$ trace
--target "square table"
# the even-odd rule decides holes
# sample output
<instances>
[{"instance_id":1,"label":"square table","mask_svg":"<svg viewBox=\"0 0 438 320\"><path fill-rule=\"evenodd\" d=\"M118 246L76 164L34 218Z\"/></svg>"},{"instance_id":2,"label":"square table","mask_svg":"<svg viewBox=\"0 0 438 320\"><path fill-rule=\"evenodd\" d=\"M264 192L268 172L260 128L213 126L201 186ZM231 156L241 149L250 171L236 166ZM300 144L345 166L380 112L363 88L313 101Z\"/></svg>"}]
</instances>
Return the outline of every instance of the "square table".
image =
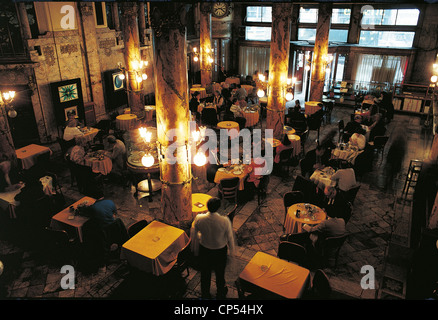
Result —
<instances>
[{"instance_id":1,"label":"square table","mask_svg":"<svg viewBox=\"0 0 438 320\"><path fill-rule=\"evenodd\" d=\"M3 192L0 193L0 208L4 210L8 210L9 211L9 215L11 219L16 219L17 217L15 212L15 208L20 204L19 202L15 200L15 196L19 194L21 191L21 189L26 185L21 183L17 189Z\"/></svg>"},{"instance_id":2,"label":"square table","mask_svg":"<svg viewBox=\"0 0 438 320\"><path fill-rule=\"evenodd\" d=\"M158 276L166 274L176 263L179 252L186 247L190 240L186 233L181 229L174 227L155 220L122 245L121 252L121 259L126 259L130 265L138 269Z\"/></svg>"},{"instance_id":3,"label":"square table","mask_svg":"<svg viewBox=\"0 0 438 320\"><path fill-rule=\"evenodd\" d=\"M82 231L83 226L89 219L88 217L77 215L74 216L74 219L70 219L68 218L74 214L70 211L70 205L52 217L50 227L54 229L60 230L64 230L68 233L74 230L80 242L83 243L84 241ZM88 205L92 205L97 200L87 196L82 198L73 204L71 205L75 209L81 204L85 202Z\"/></svg>"},{"instance_id":4,"label":"square table","mask_svg":"<svg viewBox=\"0 0 438 320\"><path fill-rule=\"evenodd\" d=\"M197 214L204 213L208 212L207 203L212 197L211 195L200 193L193 193L192 196L192 211L193 217L197 215Z\"/></svg>"},{"instance_id":5,"label":"square table","mask_svg":"<svg viewBox=\"0 0 438 320\"><path fill-rule=\"evenodd\" d=\"M52 152L50 148L43 146L42 146L35 144L31 144L29 145L16 150L16 152L17 158L21 160L22 168L25 169L29 169L33 166L35 165L36 158L40 155L48 152L48 153L52 154Z\"/></svg>"},{"instance_id":6,"label":"square table","mask_svg":"<svg viewBox=\"0 0 438 320\"><path fill-rule=\"evenodd\" d=\"M239 276L239 278L242 282L244 288L248 283L278 296L289 299L294 299L299 298L302 296L310 278L310 271L307 269L263 252L259 251L253 257L246 266Z\"/></svg>"}]
</instances>

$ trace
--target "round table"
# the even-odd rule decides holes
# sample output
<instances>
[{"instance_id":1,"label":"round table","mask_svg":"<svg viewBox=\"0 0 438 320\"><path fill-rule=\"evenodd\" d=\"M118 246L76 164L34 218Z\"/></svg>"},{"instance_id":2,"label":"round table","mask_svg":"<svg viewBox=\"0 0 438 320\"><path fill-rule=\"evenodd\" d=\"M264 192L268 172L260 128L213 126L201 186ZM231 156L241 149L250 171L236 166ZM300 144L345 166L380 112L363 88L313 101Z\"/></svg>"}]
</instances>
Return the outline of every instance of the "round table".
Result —
<instances>
[{"instance_id":1,"label":"round table","mask_svg":"<svg viewBox=\"0 0 438 320\"><path fill-rule=\"evenodd\" d=\"M138 192L142 193L149 198L149 202L153 201L152 200L152 196L155 192L160 190L162 186L162 182L160 180L151 178L151 173L159 173L160 171L159 163L157 159L155 159L155 163L150 167L146 167L142 165L141 160L144 153L140 151L134 151L127 157L127 167L129 172L131 172L131 176L132 182L135 188L134 196L139 199ZM146 175L148 179L141 178Z\"/></svg>"},{"instance_id":2,"label":"round table","mask_svg":"<svg viewBox=\"0 0 438 320\"><path fill-rule=\"evenodd\" d=\"M76 142L77 144L81 143L85 144L93 141L99 131L100 130L95 128L89 127L90 128L85 127L80 130L85 134L83 136L79 136L75 137Z\"/></svg>"},{"instance_id":3,"label":"round table","mask_svg":"<svg viewBox=\"0 0 438 320\"><path fill-rule=\"evenodd\" d=\"M294 134L295 134L296 130L293 128L289 126L284 126L283 131L283 133L289 135L287 136Z\"/></svg>"},{"instance_id":4,"label":"round table","mask_svg":"<svg viewBox=\"0 0 438 320\"><path fill-rule=\"evenodd\" d=\"M193 193L192 196L192 210L193 216L194 216L201 213L206 213L208 210L207 206L207 202L213 197L209 195L201 193Z\"/></svg>"},{"instance_id":5,"label":"round table","mask_svg":"<svg viewBox=\"0 0 438 320\"><path fill-rule=\"evenodd\" d=\"M323 190L327 187L335 187L336 185L336 181L331 180L331 176L334 174L334 170L329 167L327 167L322 170L315 170L313 174L310 176L310 180L314 182L319 188ZM329 172L332 170L333 173Z\"/></svg>"},{"instance_id":6,"label":"round table","mask_svg":"<svg viewBox=\"0 0 438 320\"><path fill-rule=\"evenodd\" d=\"M106 175L110 173L112 169L112 159L107 156L103 156L103 159L99 159L99 158L92 155L86 155L84 159L84 163L86 166L90 166L91 168L94 173L100 173L104 175Z\"/></svg>"},{"instance_id":7,"label":"round table","mask_svg":"<svg viewBox=\"0 0 438 320\"><path fill-rule=\"evenodd\" d=\"M277 139L273 138L274 139L266 138L265 141L269 142L272 146L274 148L279 147L277 146L281 145L281 141Z\"/></svg>"},{"instance_id":8,"label":"round table","mask_svg":"<svg viewBox=\"0 0 438 320\"><path fill-rule=\"evenodd\" d=\"M292 144L293 148L293 156L298 156L301 152L301 140L300 136L293 134L288 134L288 137Z\"/></svg>"},{"instance_id":9,"label":"round table","mask_svg":"<svg viewBox=\"0 0 438 320\"><path fill-rule=\"evenodd\" d=\"M238 136L239 130L239 125L237 122L233 121L222 121L218 123L217 126L220 129L226 129L230 130L231 129L236 129L233 131L229 132L230 138L235 138Z\"/></svg>"},{"instance_id":10,"label":"round table","mask_svg":"<svg viewBox=\"0 0 438 320\"><path fill-rule=\"evenodd\" d=\"M316 225L320 223L326 219L326 214L324 210L313 204L298 203L289 207L286 218L284 228L285 226L285 233L298 233L302 232L302 225L305 224L312 225ZM306 210L305 204L311 206L314 212L315 220L312 220L307 213L307 208ZM296 216L296 211L300 209L300 216L298 219Z\"/></svg>"},{"instance_id":11,"label":"round table","mask_svg":"<svg viewBox=\"0 0 438 320\"><path fill-rule=\"evenodd\" d=\"M190 89L190 93L191 95L197 91L200 92L200 99L208 98L207 97L207 93L205 88L201 87L193 87Z\"/></svg>"},{"instance_id":12,"label":"round table","mask_svg":"<svg viewBox=\"0 0 438 320\"><path fill-rule=\"evenodd\" d=\"M248 127L252 127L256 125L259 121L259 112L257 111L245 111L244 110L243 115L246 120L245 126Z\"/></svg>"},{"instance_id":13,"label":"round table","mask_svg":"<svg viewBox=\"0 0 438 320\"><path fill-rule=\"evenodd\" d=\"M146 105L145 108L145 120L147 121L151 121L153 119L153 115L156 109L156 106L152 105Z\"/></svg>"},{"instance_id":14,"label":"round table","mask_svg":"<svg viewBox=\"0 0 438 320\"><path fill-rule=\"evenodd\" d=\"M309 102L305 102L305 114L311 115L312 114L321 109L321 108L318 104L322 103L318 101L307 101Z\"/></svg>"},{"instance_id":15,"label":"round table","mask_svg":"<svg viewBox=\"0 0 438 320\"><path fill-rule=\"evenodd\" d=\"M133 114L123 114L116 117L116 125L117 129L122 130L131 130L135 128L135 125L137 120L137 116Z\"/></svg>"}]
</instances>

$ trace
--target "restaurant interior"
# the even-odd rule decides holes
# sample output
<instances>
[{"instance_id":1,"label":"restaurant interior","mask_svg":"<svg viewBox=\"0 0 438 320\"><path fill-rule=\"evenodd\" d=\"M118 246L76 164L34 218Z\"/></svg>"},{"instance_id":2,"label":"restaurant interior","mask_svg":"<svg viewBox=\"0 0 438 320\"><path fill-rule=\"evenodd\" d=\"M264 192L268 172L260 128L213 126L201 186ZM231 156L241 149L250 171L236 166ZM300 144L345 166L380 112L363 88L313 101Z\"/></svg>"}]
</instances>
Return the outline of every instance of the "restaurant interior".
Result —
<instances>
[{"instance_id":1,"label":"restaurant interior","mask_svg":"<svg viewBox=\"0 0 438 320\"><path fill-rule=\"evenodd\" d=\"M438 300L438 49L438 4L428 1L380 1L219 2L13 1L0 3L0 300L34 299L209 300ZM227 253L219 258L219 241ZM205 252L218 254L210 262Z\"/></svg>"}]
</instances>

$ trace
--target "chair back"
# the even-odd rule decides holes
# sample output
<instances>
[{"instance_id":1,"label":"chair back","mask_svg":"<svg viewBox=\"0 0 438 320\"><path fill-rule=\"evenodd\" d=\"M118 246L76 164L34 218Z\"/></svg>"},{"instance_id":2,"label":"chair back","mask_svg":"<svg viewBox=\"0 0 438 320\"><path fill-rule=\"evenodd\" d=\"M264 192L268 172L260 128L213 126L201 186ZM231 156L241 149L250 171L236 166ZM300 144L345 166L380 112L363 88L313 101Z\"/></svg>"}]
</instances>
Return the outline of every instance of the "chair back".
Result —
<instances>
[{"instance_id":1,"label":"chair back","mask_svg":"<svg viewBox=\"0 0 438 320\"><path fill-rule=\"evenodd\" d=\"M201 120L204 125L212 126L216 126L218 122L217 115L217 111L213 108L204 108L202 111Z\"/></svg>"},{"instance_id":2,"label":"chair back","mask_svg":"<svg viewBox=\"0 0 438 320\"><path fill-rule=\"evenodd\" d=\"M356 184L358 185L354 186L347 191L345 192L345 196L346 200L352 204L353 204L359 190L361 185L360 184Z\"/></svg>"},{"instance_id":3,"label":"chair back","mask_svg":"<svg viewBox=\"0 0 438 320\"><path fill-rule=\"evenodd\" d=\"M329 254L333 251L339 252L340 249L346 240L348 236L348 234L343 234L345 235L338 236L328 237L323 240L322 249L322 254L323 256L327 256Z\"/></svg>"},{"instance_id":4,"label":"chair back","mask_svg":"<svg viewBox=\"0 0 438 320\"><path fill-rule=\"evenodd\" d=\"M61 248L67 246L70 242L69 237L66 231L64 230L58 230L52 229L49 227L45 227L44 229L44 233L45 245L51 248Z\"/></svg>"},{"instance_id":5,"label":"chair back","mask_svg":"<svg viewBox=\"0 0 438 320\"><path fill-rule=\"evenodd\" d=\"M374 149L382 149L384 148L386 144L389 139L389 136L376 136L374 139Z\"/></svg>"},{"instance_id":6,"label":"chair back","mask_svg":"<svg viewBox=\"0 0 438 320\"><path fill-rule=\"evenodd\" d=\"M320 128L322 121L323 117L323 113L317 113L317 112L313 114L307 119L307 123L309 130L317 130Z\"/></svg>"},{"instance_id":7,"label":"chair back","mask_svg":"<svg viewBox=\"0 0 438 320\"><path fill-rule=\"evenodd\" d=\"M237 204L235 204L233 208L227 213L227 215L231 222L232 224L237 208Z\"/></svg>"},{"instance_id":8,"label":"chair back","mask_svg":"<svg viewBox=\"0 0 438 320\"><path fill-rule=\"evenodd\" d=\"M293 148L289 148L291 149L285 149L280 152L280 161L281 163L285 163L289 161L292 157L293 152Z\"/></svg>"},{"instance_id":9,"label":"chair back","mask_svg":"<svg viewBox=\"0 0 438 320\"><path fill-rule=\"evenodd\" d=\"M311 180L304 177L300 175L298 175L295 181L293 186L292 191L301 191L304 195L303 203L304 202L314 203L314 201L316 197L316 186Z\"/></svg>"},{"instance_id":10,"label":"chair back","mask_svg":"<svg viewBox=\"0 0 438 320\"><path fill-rule=\"evenodd\" d=\"M316 269L312 282L312 291L315 298L321 299L325 299L329 298L332 292L332 288L331 286L328 278L324 271L320 269L318 269L317 271Z\"/></svg>"},{"instance_id":11,"label":"chair back","mask_svg":"<svg viewBox=\"0 0 438 320\"><path fill-rule=\"evenodd\" d=\"M237 201L237 195L238 187L240 179L238 177L235 177L231 178L221 179L219 186L219 190L221 194L223 199L233 199L236 203Z\"/></svg>"},{"instance_id":12,"label":"chair back","mask_svg":"<svg viewBox=\"0 0 438 320\"><path fill-rule=\"evenodd\" d=\"M306 249L303 246L296 243L291 242L287 241L283 241L279 243L278 254L278 258L292 262L297 263L295 264L303 265L306 257L307 253Z\"/></svg>"},{"instance_id":13,"label":"chair back","mask_svg":"<svg viewBox=\"0 0 438 320\"><path fill-rule=\"evenodd\" d=\"M246 122L246 118L240 117L236 117L235 120L239 125L239 130L243 130L241 129L245 128Z\"/></svg>"},{"instance_id":14,"label":"chair back","mask_svg":"<svg viewBox=\"0 0 438 320\"><path fill-rule=\"evenodd\" d=\"M103 228L103 232L105 244L108 247L115 243L119 245L120 246L124 243L129 239L128 233L125 226L123 222L120 218L116 218L112 223L108 225Z\"/></svg>"},{"instance_id":15,"label":"chair back","mask_svg":"<svg viewBox=\"0 0 438 320\"><path fill-rule=\"evenodd\" d=\"M128 233L129 238L131 238L148 225L148 221L146 220L142 220L138 221L129 226L127 231Z\"/></svg>"},{"instance_id":16,"label":"chair back","mask_svg":"<svg viewBox=\"0 0 438 320\"><path fill-rule=\"evenodd\" d=\"M294 204L303 202L304 200L304 195L302 191L289 191L291 192L286 192L283 197L283 203L286 211L287 211L287 207L288 208Z\"/></svg>"}]
</instances>

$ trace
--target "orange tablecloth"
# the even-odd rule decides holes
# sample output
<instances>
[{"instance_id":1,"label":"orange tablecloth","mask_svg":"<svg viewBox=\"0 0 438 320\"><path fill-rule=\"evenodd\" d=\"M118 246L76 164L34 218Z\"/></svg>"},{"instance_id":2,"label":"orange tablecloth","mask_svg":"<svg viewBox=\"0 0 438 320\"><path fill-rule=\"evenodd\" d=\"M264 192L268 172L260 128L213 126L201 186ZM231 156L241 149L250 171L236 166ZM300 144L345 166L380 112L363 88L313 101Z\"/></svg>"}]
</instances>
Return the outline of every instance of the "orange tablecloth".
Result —
<instances>
[{"instance_id":1,"label":"orange tablecloth","mask_svg":"<svg viewBox=\"0 0 438 320\"><path fill-rule=\"evenodd\" d=\"M301 152L301 140L299 136L294 134L288 134L288 137L292 144L293 148L293 156L298 156Z\"/></svg>"},{"instance_id":2,"label":"orange tablecloth","mask_svg":"<svg viewBox=\"0 0 438 320\"><path fill-rule=\"evenodd\" d=\"M255 89L255 87L251 85L241 85L241 87L242 87L246 90L248 95L252 94L254 89Z\"/></svg>"},{"instance_id":3,"label":"orange tablecloth","mask_svg":"<svg viewBox=\"0 0 438 320\"><path fill-rule=\"evenodd\" d=\"M295 299L301 297L305 289L309 279L310 271L302 267L268 254L258 251L253 257L240 274L239 278L244 281L248 282L258 287L278 295L290 299Z\"/></svg>"},{"instance_id":4,"label":"orange tablecloth","mask_svg":"<svg viewBox=\"0 0 438 320\"><path fill-rule=\"evenodd\" d=\"M201 213L205 213L208 211L207 206L207 202L213 197L209 195L201 193L193 193L192 196L192 209L193 217L198 214Z\"/></svg>"},{"instance_id":5,"label":"orange tablecloth","mask_svg":"<svg viewBox=\"0 0 438 320\"><path fill-rule=\"evenodd\" d=\"M35 163L36 156L48 152L52 155L52 152L50 148L42 146L35 144L31 144L29 145L16 150L16 152L17 158L21 160L23 170L24 169L30 169Z\"/></svg>"},{"instance_id":6,"label":"orange tablecloth","mask_svg":"<svg viewBox=\"0 0 438 320\"><path fill-rule=\"evenodd\" d=\"M79 136L74 139L76 139L76 143L82 142L85 143L93 141L93 140L99 131L99 129L95 128L86 128L86 127L80 130L85 134L83 136Z\"/></svg>"},{"instance_id":7,"label":"orange tablecloth","mask_svg":"<svg viewBox=\"0 0 438 320\"><path fill-rule=\"evenodd\" d=\"M87 156L85 156L84 163L86 166L90 166L91 167L93 172L96 173L100 173L104 175L106 175L110 173L112 169L112 161L110 157L104 156L103 160L99 160L98 158Z\"/></svg>"},{"instance_id":8,"label":"orange tablecloth","mask_svg":"<svg viewBox=\"0 0 438 320\"><path fill-rule=\"evenodd\" d=\"M219 168L215 176L214 182L218 184L220 183L220 180L230 178L239 177L239 190L244 190L244 183L247 176L250 172L251 172L252 168L251 166L246 164L238 165L238 166L242 166L243 169L240 169L236 168L236 165L226 166L222 167L224 168ZM238 171L239 169L241 173L233 173L237 171Z\"/></svg>"},{"instance_id":9,"label":"orange tablecloth","mask_svg":"<svg viewBox=\"0 0 438 320\"><path fill-rule=\"evenodd\" d=\"M367 119L369 120L371 116L371 110L359 110L355 111L356 116L358 114L362 116L362 118Z\"/></svg>"},{"instance_id":10,"label":"orange tablecloth","mask_svg":"<svg viewBox=\"0 0 438 320\"><path fill-rule=\"evenodd\" d=\"M313 208L316 220L312 220L306 213L307 211L303 203L298 203L289 207L285 222L285 233L298 233L302 232L302 224L315 225L321 222L326 219L326 213L320 208L312 204L308 204ZM296 213L297 209L300 210L300 218L296 218Z\"/></svg>"},{"instance_id":11,"label":"orange tablecloth","mask_svg":"<svg viewBox=\"0 0 438 320\"><path fill-rule=\"evenodd\" d=\"M200 99L208 98L207 97L207 93L205 88L201 87L195 87L190 89L190 96L195 92L197 91L200 92Z\"/></svg>"},{"instance_id":12,"label":"orange tablecloth","mask_svg":"<svg viewBox=\"0 0 438 320\"><path fill-rule=\"evenodd\" d=\"M122 245L121 252L121 259L126 259L130 265L137 268L142 271L149 272L157 276L165 274L171 269L176 262L179 253L188 243L190 239L184 231L180 229L155 220Z\"/></svg>"},{"instance_id":13,"label":"orange tablecloth","mask_svg":"<svg viewBox=\"0 0 438 320\"><path fill-rule=\"evenodd\" d=\"M83 225L90 219L87 217L77 215L73 217L75 219L70 219L67 217L72 216L72 212L70 212L70 208L69 206L52 217L50 226L54 229L60 230L64 230L68 233L74 231L79 238L80 242L84 242L82 231ZM80 203L87 202L89 206L93 204L96 200L90 197L84 197L73 204L75 210Z\"/></svg>"},{"instance_id":14,"label":"orange tablecloth","mask_svg":"<svg viewBox=\"0 0 438 320\"><path fill-rule=\"evenodd\" d=\"M237 122L233 121L222 121L217 124L217 127L220 129L227 129L231 130L231 131L228 132L231 138L234 138L238 136L239 130L239 125ZM232 130L230 129L234 129L236 130Z\"/></svg>"},{"instance_id":15,"label":"orange tablecloth","mask_svg":"<svg viewBox=\"0 0 438 320\"><path fill-rule=\"evenodd\" d=\"M251 127L255 125L259 122L259 112L257 111L253 111L255 112L243 112L243 115L246 120L245 126L247 127Z\"/></svg>"},{"instance_id":16,"label":"orange tablecloth","mask_svg":"<svg viewBox=\"0 0 438 320\"><path fill-rule=\"evenodd\" d=\"M229 85L233 83L238 84L240 84L240 78L234 77L229 77L225 79L225 83Z\"/></svg>"},{"instance_id":17,"label":"orange tablecloth","mask_svg":"<svg viewBox=\"0 0 438 320\"><path fill-rule=\"evenodd\" d=\"M321 109L318 105L321 102L315 101L307 101L309 102L305 102L305 114L306 114L310 115Z\"/></svg>"},{"instance_id":18,"label":"orange tablecloth","mask_svg":"<svg viewBox=\"0 0 438 320\"><path fill-rule=\"evenodd\" d=\"M212 108L216 110L217 112L217 108L216 105L212 104L207 104L207 105L203 103L200 103L198 106L197 112L202 113L203 109L208 108Z\"/></svg>"},{"instance_id":19,"label":"orange tablecloth","mask_svg":"<svg viewBox=\"0 0 438 320\"><path fill-rule=\"evenodd\" d=\"M123 114L116 117L116 125L117 129L122 130L131 130L135 128L135 125L137 120L137 116L133 114Z\"/></svg>"},{"instance_id":20,"label":"orange tablecloth","mask_svg":"<svg viewBox=\"0 0 438 320\"><path fill-rule=\"evenodd\" d=\"M342 159L354 164L355 162L356 157L364 151L362 150L358 150L346 149L342 150L338 148L332 150L331 158L334 159Z\"/></svg>"}]
</instances>

